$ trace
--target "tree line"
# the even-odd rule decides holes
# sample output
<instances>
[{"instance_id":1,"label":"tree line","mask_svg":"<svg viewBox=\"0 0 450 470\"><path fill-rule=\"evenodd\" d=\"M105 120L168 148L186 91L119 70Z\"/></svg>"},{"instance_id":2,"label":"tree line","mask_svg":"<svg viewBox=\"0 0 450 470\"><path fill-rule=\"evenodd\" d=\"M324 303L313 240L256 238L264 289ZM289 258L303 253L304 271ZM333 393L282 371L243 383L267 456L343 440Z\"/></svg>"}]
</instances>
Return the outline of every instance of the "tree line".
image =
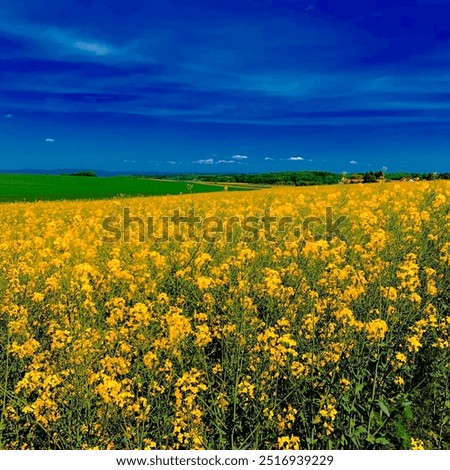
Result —
<instances>
[{"instance_id":1,"label":"tree line","mask_svg":"<svg viewBox=\"0 0 450 470\"><path fill-rule=\"evenodd\" d=\"M344 175L336 173L323 171L288 171L252 174L243 173L223 174L173 174L145 175L143 176L155 179L172 179L183 181L194 181L218 183L237 183L261 185L280 185L303 186L336 184L340 182L352 182L373 183L379 181L398 181L404 179L424 180L445 179L450 179L450 173L410 173L406 172L390 173L386 173L380 170L375 172L371 171L360 174L349 174ZM136 176L143 177L141 174Z\"/></svg>"}]
</instances>

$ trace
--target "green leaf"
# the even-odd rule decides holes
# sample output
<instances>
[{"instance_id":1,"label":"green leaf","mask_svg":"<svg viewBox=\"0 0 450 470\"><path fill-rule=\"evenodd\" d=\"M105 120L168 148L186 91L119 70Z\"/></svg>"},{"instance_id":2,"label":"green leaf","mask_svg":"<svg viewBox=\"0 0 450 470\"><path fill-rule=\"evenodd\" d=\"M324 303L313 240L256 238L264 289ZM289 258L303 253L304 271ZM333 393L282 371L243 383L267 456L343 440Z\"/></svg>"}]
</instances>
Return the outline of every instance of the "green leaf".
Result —
<instances>
[{"instance_id":1,"label":"green leaf","mask_svg":"<svg viewBox=\"0 0 450 470\"><path fill-rule=\"evenodd\" d=\"M383 413L389 417L390 416L390 412L386 404L380 400L379 399L377 403L380 408L380 409Z\"/></svg>"},{"instance_id":2,"label":"green leaf","mask_svg":"<svg viewBox=\"0 0 450 470\"><path fill-rule=\"evenodd\" d=\"M355 435L359 437L360 436L367 433L367 428L365 426L361 425L357 427L354 433Z\"/></svg>"},{"instance_id":3,"label":"green leaf","mask_svg":"<svg viewBox=\"0 0 450 470\"><path fill-rule=\"evenodd\" d=\"M375 443L385 445L389 445L390 443L391 442L387 439L383 437L380 437L375 439Z\"/></svg>"}]
</instances>

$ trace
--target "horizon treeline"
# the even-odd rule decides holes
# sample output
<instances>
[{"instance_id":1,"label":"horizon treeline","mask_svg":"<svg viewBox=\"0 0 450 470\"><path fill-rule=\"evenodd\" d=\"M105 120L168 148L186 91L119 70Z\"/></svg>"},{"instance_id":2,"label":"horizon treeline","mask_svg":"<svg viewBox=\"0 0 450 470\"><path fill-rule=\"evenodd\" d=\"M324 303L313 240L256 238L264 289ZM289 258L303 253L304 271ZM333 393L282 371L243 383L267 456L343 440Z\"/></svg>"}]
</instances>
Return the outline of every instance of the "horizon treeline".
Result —
<instances>
[{"instance_id":1,"label":"horizon treeline","mask_svg":"<svg viewBox=\"0 0 450 470\"><path fill-rule=\"evenodd\" d=\"M410 173L406 172L386 173L380 171L360 173L342 174L324 171L284 171L280 172L274 172L254 174L239 173L233 174L185 174L135 175L141 177L147 177L157 179L163 179L167 178L185 181L196 181L220 183L237 183L267 185L283 185L302 186L319 185L336 184L344 179L348 182L358 182L369 183L382 180L393 181L398 181L407 178L425 180L446 179L450 179L450 173Z\"/></svg>"}]
</instances>

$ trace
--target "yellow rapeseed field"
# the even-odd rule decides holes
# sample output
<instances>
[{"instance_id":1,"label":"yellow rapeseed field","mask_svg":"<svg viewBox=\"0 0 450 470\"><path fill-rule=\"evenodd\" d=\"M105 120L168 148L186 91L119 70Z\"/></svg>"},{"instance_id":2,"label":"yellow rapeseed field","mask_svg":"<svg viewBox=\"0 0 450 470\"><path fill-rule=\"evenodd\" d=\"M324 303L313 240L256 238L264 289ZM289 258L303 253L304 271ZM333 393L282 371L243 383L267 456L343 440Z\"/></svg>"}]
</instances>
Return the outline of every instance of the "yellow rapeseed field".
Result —
<instances>
[{"instance_id":1,"label":"yellow rapeseed field","mask_svg":"<svg viewBox=\"0 0 450 470\"><path fill-rule=\"evenodd\" d=\"M266 189L258 191L93 201L0 204L0 449L450 449L450 183L428 182Z\"/></svg>"}]
</instances>

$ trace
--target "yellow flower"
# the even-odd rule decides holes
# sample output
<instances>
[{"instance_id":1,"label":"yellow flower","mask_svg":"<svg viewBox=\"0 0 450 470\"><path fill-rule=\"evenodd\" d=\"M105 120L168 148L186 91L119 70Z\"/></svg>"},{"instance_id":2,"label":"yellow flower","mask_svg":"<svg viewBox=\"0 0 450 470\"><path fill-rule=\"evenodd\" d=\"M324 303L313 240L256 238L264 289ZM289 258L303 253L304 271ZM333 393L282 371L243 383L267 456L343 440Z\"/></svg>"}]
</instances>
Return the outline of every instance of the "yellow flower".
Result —
<instances>
[{"instance_id":1,"label":"yellow flower","mask_svg":"<svg viewBox=\"0 0 450 470\"><path fill-rule=\"evenodd\" d=\"M200 290L206 290L213 284L213 280L211 277L205 276L201 276L196 280L197 286L198 286Z\"/></svg>"},{"instance_id":2,"label":"yellow flower","mask_svg":"<svg viewBox=\"0 0 450 470\"><path fill-rule=\"evenodd\" d=\"M413 352L417 352L420 348L422 345L417 335L412 335L414 336L407 336L406 339L408 343L407 346L408 351Z\"/></svg>"},{"instance_id":3,"label":"yellow flower","mask_svg":"<svg viewBox=\"0 0 450 470\"><path fill-rule=\"evenodd\" d=\"M25 341L21 346L15 340L10 347L10 354L16 355L20 358L25 358L23 357L31 356L39 349L40 345L38 341L33 338L29 338L29 339Z\"/></svg>"},{"instance_id":4,"label":"yellow flower","mask_svg":"<svg viewBox=\"0 0 450 470\"><path fill-rule=\"evenodd\" d=\"M397 291L397 289L393 287L382 287L381 290L383 297L393 302L395 302L396 301L398 296Z\"/></svg>"},{"instance_id":5,"label":"yellow flower","mask_svg":"<svg viewBox=\"0 0 450 470\"><path fill-rule=\"evenodd\" d=\"M196 328L195 340L194 341L197 346L202 347L203 347L212 342L212 338L211 333L209 327L205 324L201 324L203 325L198 325Z\"/></svg>"},{"instance_id":6,"label":"yellow flower","mask_svg":"<svg viewBox=\"0 0 450 470\"><path fill-rule=\"evenodd\" d=\"M323 418L328 418L332 421L334 421L337 414L337 411L333 404L327 404L326 406L319 411L320 416L325 417Z\"/></svg>"},{"instance_id":7,"label":"yellow flower","mask_svg":"<svg viewBox=\"0 0 450 470\"><path fill-rule=\"evenodd\" d=\"M145 366L149 369L152 369L155 364L157 361L157 355L155 352L151 351L147 352L144 357L144 362Z\"/></svg>"},{"instance_id":8,"label":"yellow flower","mask_svg":"<svg viewBox=\"0 0 450 470\"><path fill-rule=\"evenodd\" d=\"M438 208L446 204L447 200L447 198L442 194L438 194L435 198L432 205L433 208Z\"/></svg>"},{"instance_id":9,"label":"yellow flower","mask_svg":"<svg viewBox=\"0 0 450 470\"><path fill-rule=\"evenodd\" d=\"M384 339L385 336L388 330L388 326L384 320L378 318L378 319L373 320L366 324L365 328L368 338L375 341Z\"/></svg>"},{"instance_id":10,"label":"yellow flower","mask_svg":"<svg viewBox=\"0 0 450 470\"><path fill-rule=\"evenodd\" d=\"M42 302L44 300L45 296L45 295L39 292L34 292L32 296L32 301L38 303Z\"/></svg>"},{"instance_id":11,"label":"yellow flower","mask_svg":"<svg viewBox=\"0 0 450 470\"><path fill-rule=\"evenodd\" d=\"M424 443L422 440L418 439L411 438L410 445L410 449L413 450L425 450Z\"/></svg>"},{"instance_id":12,"label":"yellow flower","mask_svg":"<svg viewBox=\"0 0 450 470\"><path fill-rule=\"evenodd\" d=\"M405 384L404 379L400 376L396 376L394 379L394 383L399 386L401 386Z\"/></svg>"},{"instance_id":13,"label":"yellow flower","mask_svg":"<svg viewBox=\"0 0 450 470\"><path fill-rule=\"evenodd\" d=\"M245 379L238 384L238 393L241 395L247 395L251 398L254 398L255 386L254 384L250 383L249 379L251 379L251 377L247 376L246 379Z\"/></svg>"},{"instance_id":14,"label":"yellow flower","mask_svg":"<svg viewBox=\"0 0 450 470\"><path fill-rule=\"evenodd\" d=\"M154 441L150 439L146 438L145 440L144 438L144 446L145 444L144 450L149 450L156 449L157 447L157 443Z\"/></svg>"},{"instance_id":15,"label":"yellow flower","mask_svg":"<svg viewBox=\"0 0 450 470\"><path fill-rule=\"evenodd\" d=\"M228 407L229 403L229 402L225 394L221 392L217 397L216 402L220 409L224 410Z\"/></svg>"},{"instance_id":16,"label":"yellow flower","mask_svg":"<svg viewBox=\"0 0 450 470\"><path fill-rule=\"evenodd\" d=\"M296 436L292 435L290 436L283 436L278 438L278 448L282 450L299 450L300 448L300 439Z\"/></svg>"},{"instance_id":17,"label":"yellow flower","mask_svg":"<svg viewBox=\"0 0 450 470\"><path fill-rule=\"evenodd\" d=\"M349 390L351 383L349 380L343 377L340 381L340 383L344 390L345 391Z\"/></svg>"},{"instance_id":18,"label":"yellow flower","mask_svg":"<svg viewBox=\"0 0 450 470\"><path fill-rule=\"evenodd\" d=\"M399 365L401 366L407 363L407 358L404 353L398 352L396 354L396 358L398 362Z\"/></svg>"},{"instance_id":19,"label":"yellow flower","mask_svg":"<svg viewBox=\"0 0 450 470\"><path fill-rule=\"evenodd\" d=\"M205 263L213 261L212 260L212 256L207 253L203 253L205 252L198 254L194 262L195 265L199 270Z\"/></svg>"}]
</instances>

